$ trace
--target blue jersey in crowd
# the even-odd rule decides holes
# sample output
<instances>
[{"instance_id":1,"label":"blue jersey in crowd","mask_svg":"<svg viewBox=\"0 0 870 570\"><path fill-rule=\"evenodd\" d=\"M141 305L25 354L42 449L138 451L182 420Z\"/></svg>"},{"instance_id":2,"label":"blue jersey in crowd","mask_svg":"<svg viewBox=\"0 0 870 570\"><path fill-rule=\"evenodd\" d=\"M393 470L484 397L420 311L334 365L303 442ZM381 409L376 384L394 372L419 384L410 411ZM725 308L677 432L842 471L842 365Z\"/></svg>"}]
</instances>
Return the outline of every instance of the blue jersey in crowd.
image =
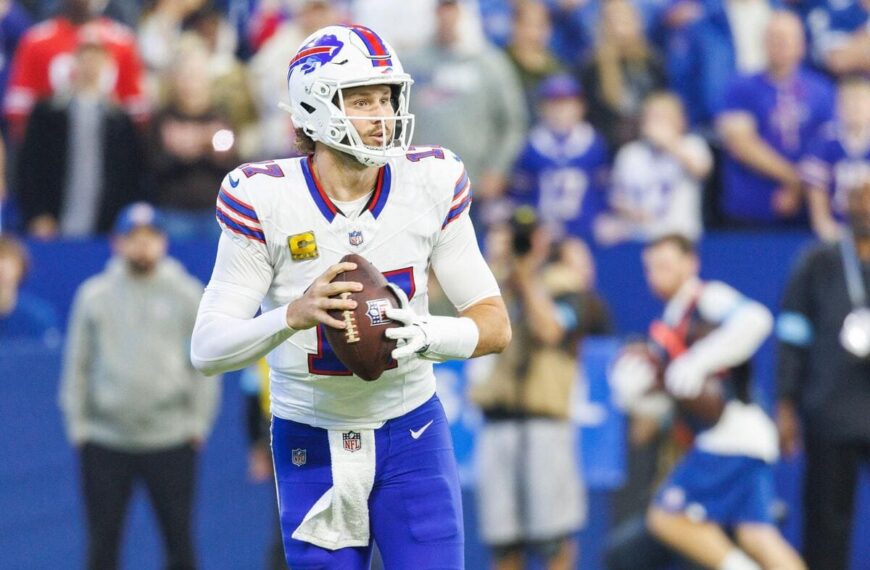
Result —
<instances>
[{"instance_id":1,"label":"blue jersey in crowd","mask_svg":"<svg viewBox=\"0 0 870 570\"><path fill-rule=\"evenodd\" d=\"M834 97L832 85L820 75L801 69L791 79L776 83L765 73L739 77L730 82L722 112L747 112L754 119L759 136L785 159L795 163L804 155L811 140L823 123L831 119ZM723 210L730 219L749 222L772 222L778 220L771 203L772 195L780 185L777 181L767 177L745 166L726 154L723 175Z\"/></svg>"},{"instance_id":2,"label":"blue jersey in crowd","mask_svg":"<svg viewBox=\"0 0 870 570\"><path fill-rule=\"evenodd\" d=\"M807 153L801 163L801 176L810 187L825 189L829 194L832 213L837 220L842 222L846 221L847 199L847 191L858 184L863 179L870 177L870 140L850 142L846 140L843 126L838 121L831 121L823 126L809 146Z\"/></svg>"},{"instance_id":3,"label":"blue jersey in crowd","mask_svg":"<svg viewBox=\"0 0 870 570\"><path fill-rule=\"evenodd\" d=\"M50 304L38 297L22 292L18 297L15 308L8 315L0 315L0 339L26 339L45 340L50 335L59 333L57 316L55 310Z\"/></svg>"},{"instance_id":4,"label":"blue jersey in crowd","mask_svg":"<svg viewBox=\"0 0 870 570\"><path fill-rule=\"evenodd\" d=\"M531 131L524 148L516 163L512 186L507 195L518 205L528 205L537 209L542 220L553 225L557 233L574 235L585 238L590 238L592 221L605 205L605 184L609 159L605 142L588 123L581 123L573 128L567 135L559 135L543 126L537 126Z\"/></svg>"},{"instance_id":5,"label":"blue jersey in crowd","mask_svg":"<svg viewBox=\"0 0 870 570\"><path fill-rule=\"evenodd\" d=\"M813 55L817 63L822 64L829 51L842 46L849 40L850 36L868 25L870 21L870 12L861 0L831 0L827 2L821 2L809 11L806 22L813 50Z\"/></svg>"}]
</instances>

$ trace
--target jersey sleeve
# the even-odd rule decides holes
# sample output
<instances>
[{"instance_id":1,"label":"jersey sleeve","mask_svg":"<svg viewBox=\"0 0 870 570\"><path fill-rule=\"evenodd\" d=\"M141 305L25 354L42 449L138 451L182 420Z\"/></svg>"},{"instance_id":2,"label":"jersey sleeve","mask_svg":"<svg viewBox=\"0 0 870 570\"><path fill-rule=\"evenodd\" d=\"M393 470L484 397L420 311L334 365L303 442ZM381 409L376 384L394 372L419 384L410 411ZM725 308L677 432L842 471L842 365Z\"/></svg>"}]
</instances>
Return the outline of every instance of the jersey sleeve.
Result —
<instances>
[{"instance_id":1,"label":"jersey sleeve","mask_svg":"<svg viewBox=\"0 0 870 570\"><path fill-rule=\"evenodd\" d=\"M778 397L784 399L797 400L801 393L803 381L806 377L809 358L809 351L816 335L813 305L813 283L817 269L825 267L820 263L822 250L815 248L803 253L789 276L781 302L780 311L776 321L775 334L777 341L776 387Z\"/></svg>"},{"instance_id":2,"label":"jersey sleeve","mask_svg":"<svg viewBox=\"0 0 870 570\"><path fill-rule=\"evenodd\" d=\"M257 313L273 279L272 267L249 248L239 247L244 242L225 233L220 238L213 274L200 302L191 343L191 360L196 368L207 375L243 368L266 354L294 333L286 324L286 305L258 314Z\"/></svg>"},{"instance_id":3,"label":"jersey sleeve","mask_svg":"<svg viewBox=\"0 0 870 570\"><path fill-rule=\"evenodd\" d=\"M431 259L432 267L445 294L457 310L461 312L478 302L486 298L500 295L499 287L479 248L471 220L467 215L463 215L442 234L433 251Z\"/></svg>"},{"instance_id":4,"label":"jersey sleeve","mask_svg":"<svg viewBox=\"0 0 870 570\"><path fill-rule=\"evenodd\" d=\"M460 161L461 169L452 184L452 192L447 213L442 222L442 232L446 230L452 224L463 216L468 216L473 197L470 179L464 166Z\"/></svg>"},{"instance_id":5,"label":"jersey sleeve","mask_svg":"<svg viewBox=\"0 0 870 570\"><path fill-rule=\"evenodd\" d=\"M728 85L721 104L718 109L713 110L719 116L727 114L740 113L748 113L754 117L753 108L753 103L757 98L757 94L754 93L753 86L747 77L738 77L733 79Z\"/></svg>"},{"instance_id":6,"label":"jersey sleeve","mask_svg":"<svg viewBox=\"0 0 870 570\"><path fill-rule=\"evenodd\" d=\"M698 310L705 319L712 323L721 324L737 311L741 306L750 301L734 288L720 281L712 281L705 284L698 302Z\"/></svg>"},{"instance_id":7,"label":"jersey sleeve","mask_svg":"<svg viewBox=\"0 0 870 570\"><path fill-rule=\"evenodd\" d=\"M221 184L216 203L216 219L223 232L237 244L253 253L263 257L267 262L269 258L264 230L255 206L250 194L250 184L240 170L236 169L227 174Z\"/></svg>"},{"instance_id":8,"label":"jersey sleeve","mask_svg":"<svg viewBox=\"0 0 870 570\"><path fill-rule=\"evenodd\" d=\"M799 171L801 178L809 189L822 189L826 190L830 187L832 180L832 166L827 156L827 148L828 137L824 136L829 130L831 126L827 125L820 129L819 136L813 138L810 142L806 152L799 162Z\"/></svg>"},{"instance_id":9,"label":"jersey sleeve","mask_svg":"<svg viewBox=\"0 0 870 570\"><path fill-rule=\"evenodd\" d=\"M445 293L457 310L461 312L484 298L500 295L499 288L493 275L481 253L469 213L472 197L471 183L462 161L457 160L455 167L444 173L446 190L443 200L449 203L431 257L432 267Z\"/></svg>"},{"instance_id":10,"label":"jersey sleeve","mask_svg":"<svg viewBox=\"0 0 870 570\"><path fill-rule=\"evenodd\" d=\"M737 365L751 358L760 347L772 330L773 319L769 310L759 303L747 298L731 287L721 282L710 282L705 285L698 303L698 310L705 319L718 325L716 329L692 345L688 353L698 366L710 373Z\"/></svg>"}]
</instances>

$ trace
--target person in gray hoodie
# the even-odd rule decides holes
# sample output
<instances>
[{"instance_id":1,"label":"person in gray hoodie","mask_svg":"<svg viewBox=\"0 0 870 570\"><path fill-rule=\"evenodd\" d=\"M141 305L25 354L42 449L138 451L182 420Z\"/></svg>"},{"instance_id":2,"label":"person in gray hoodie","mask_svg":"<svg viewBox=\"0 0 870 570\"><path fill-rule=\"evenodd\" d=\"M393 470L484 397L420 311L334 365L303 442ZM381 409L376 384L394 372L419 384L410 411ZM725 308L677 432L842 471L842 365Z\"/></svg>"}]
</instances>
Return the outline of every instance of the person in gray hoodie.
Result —
<instances>
[{"instance_id":1,"label":"person in gray hoodie","mask_svg":"<svg viewBox=\"0 0 870 570\"><path fill-rule=\"evenodd\" d=\"M435 36L429 44L409 54L404 60L405 68L415 79L416 96L413 111L416 117L414 137L418 144L436 144L448 147L462 158L475 190L475 205L481 198L481 206L500 198L507 186L510 169L522 146L527 130L526 100L519 80L507 56L496 47L486 41L472 5L461 0L438 0L435 12Z\"/></svg>"},{"instance_id":2,"label":"person in gray hoodie","mask_svg":"<svg viewBox=\"0 0 870 570\"><path fill-rule=\"evenodd\" d=\"M213 425L219 401L219 381L202 377L188 361L189 343L203 286L176 261L167 256L167 241L160 213L147 203L135 203L122 210L116 222L112 244L114 254L104 271L84 282L77 291L70 320L60 397L68 438L79 451L88 529L88 568L103 570L117 568L123 522L135 483L142 482L148 490L167 549L167 569L187 569L196 567L190 531L197 453Z\"/></svg>"}]
</instances>

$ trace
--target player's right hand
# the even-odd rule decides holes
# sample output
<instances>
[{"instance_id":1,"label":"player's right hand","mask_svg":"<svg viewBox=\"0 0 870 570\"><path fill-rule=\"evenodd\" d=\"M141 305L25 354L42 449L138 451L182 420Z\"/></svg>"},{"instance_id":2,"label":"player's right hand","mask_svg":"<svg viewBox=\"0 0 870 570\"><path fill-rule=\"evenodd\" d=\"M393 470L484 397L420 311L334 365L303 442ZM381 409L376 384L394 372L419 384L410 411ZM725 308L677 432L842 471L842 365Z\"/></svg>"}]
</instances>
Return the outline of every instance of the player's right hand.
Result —
<instances>
[{"instance_id":1,"label":"player's right hand","mask_svg":"<svg viewBox=\"0 0 870 570\"><path fill-rule=\"evenodd\" d=\"M302 296L289 304L287 309L286 320L288 326L296 330L310 329L320 323L343 330L346 326L344 321L333 318L328 314L328 310L352 310L356 308L357 302L351 299L334 298L346 292L351 293L362 291L363 287L359 282L347 281L331 282L338 274L356 269L356 264L351 262L343 262L331 266L311 284Z\"/></svg>"}]
</instances>

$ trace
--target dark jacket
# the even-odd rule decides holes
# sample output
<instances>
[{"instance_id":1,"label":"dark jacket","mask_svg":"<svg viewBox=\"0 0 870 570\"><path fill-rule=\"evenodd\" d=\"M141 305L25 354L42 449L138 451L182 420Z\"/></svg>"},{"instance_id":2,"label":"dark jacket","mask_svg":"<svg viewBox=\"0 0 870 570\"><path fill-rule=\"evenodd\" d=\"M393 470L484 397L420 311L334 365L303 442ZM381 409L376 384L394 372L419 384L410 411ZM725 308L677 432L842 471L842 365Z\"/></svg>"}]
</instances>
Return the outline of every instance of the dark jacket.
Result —
<instances>
[{"instance_id":1,"label":"dark jacket","mask_svg":"<svg viewBox=\"0 0 870 570\"><path fill-rule=\"evenodd\" d=\"M237 164L237 155L234 148L224 152L216 152L205 144L198 156L187 158L176 155L164 142L170 136L173 128L200 131L200 135L207 133L209 142L213 133L221 128L228 128L225 120L218 112L213 110L197 116L188 115L171 106L158 112L152 123L149 153L151 169L155 180L156 203L163 208L196 212L213 212L215 199L225 174Z\"/></svg>"},{"instance_id":2,"label":"dark jacket","mask_svg":"<svg viewBox=\"0 0 870 570\"><path fill-rule=\"evenodd\" d=\"M612 107L606 99L602 89L601 72L595 54L591 54L581 63L578 74L583 87L588 109L586 118L606 139L610 148L614 152L623 145L637 138L639 133L639 122L642 102L650 93L667 88L667 78L664 64L657 53L651 49L649 56L642 64L622 62L623 87L630 109L619 109Z\"/></svg>"},{"instance_id":3,"label":"dark jacket","mask_svg":"<svg viewBox=\"0 0 870 570\"><path fill-rule=\"evenodd\" d=\"M806 429L817 435L841 441L856 440L870 441L870 422L867 415L870 408L870 359L861 359L847 352L840 344L839 335L845 318L852 308L847 289L843 262L838 246L827 244L814 247L804 254L794 269L787 285L776 329L778 340L777 385L779 398L793 401L799 405L806 421ZM870 297L870 265L864 263L864 283Z\"/></svg>"},{"instance_id":4,"label":"dark jacket","mask_svg":"<svg viewBox=\"0 0 870 570\"><path fill-rule=\"evenodd\" d=\"M49 214L58 219L62 211L67 175L67 164L69 148L69 99L55 98L38 102L29 118L25 137L18 156L16 182L17 194L25 225L38 215ZM146 198L144 178L144 153L141 139L129 117L118 107L107 105L102 123L103 169L96 232L103 233L109 231L118 212L127 204Z\"/></svg>"}]
</instances>

